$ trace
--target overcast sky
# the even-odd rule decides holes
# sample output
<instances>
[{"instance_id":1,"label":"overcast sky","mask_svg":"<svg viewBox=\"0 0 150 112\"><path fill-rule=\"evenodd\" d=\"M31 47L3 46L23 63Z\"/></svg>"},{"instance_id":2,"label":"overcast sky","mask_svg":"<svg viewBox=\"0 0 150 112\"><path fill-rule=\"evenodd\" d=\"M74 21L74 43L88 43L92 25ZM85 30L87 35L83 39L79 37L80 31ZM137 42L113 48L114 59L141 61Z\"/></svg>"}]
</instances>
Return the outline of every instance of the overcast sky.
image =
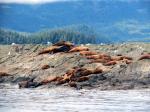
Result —
<instances>
[{"instance_id":1,"label":"overcast sky","mask_svg":"<svg viewBox=\"0 0 150 112\"><path fill-rule=\"evenodd\" d=\"M41 3L52 2L65 1L70 1L68 0L0 0L0 3L19 3L23 4L21 3L26 4L36 4Z\"/></svg>"},{"instance_id":2,"label":"overcast sky","mask_svg":"<svg viewBox=\"0 0 150 112\"><path fill-rule=\"evenodd\" d=\"M58 2L69 1L85 1L83 0L0 0L0 3L13 3L26 4L35 4L48 3ZM92 2L99 1L103 1L108 2L113 1L117 2L115 1L127 2L131 2L144 1L150 1L148 0L84 0L87 1L94 1Z\"/></svg>"}]
</instances>

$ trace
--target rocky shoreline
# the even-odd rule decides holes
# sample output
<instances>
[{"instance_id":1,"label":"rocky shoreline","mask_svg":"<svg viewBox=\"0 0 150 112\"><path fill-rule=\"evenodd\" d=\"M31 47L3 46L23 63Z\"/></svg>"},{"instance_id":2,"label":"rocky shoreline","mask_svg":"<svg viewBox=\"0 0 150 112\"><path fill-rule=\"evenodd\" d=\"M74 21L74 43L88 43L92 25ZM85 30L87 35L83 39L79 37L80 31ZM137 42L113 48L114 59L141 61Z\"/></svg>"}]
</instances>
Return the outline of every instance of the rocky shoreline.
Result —
<instances>
[{"instance_id":1,"label":"rocky shoreline","mask_svg":"<svg viewBox=\"0 0 150 112\"><path fill-rule=\"evenodd\" d=\"M0 45L0 83L5 83L18 84L20 88L50 88L59 86L66 87L72 87L78 89L83 89L81 88L89 89L98 88L96 89L104 90L137 89L150 88L150 43L129 43L117 44L103 45L105 44L97 45L93 45L89 44L76 46L69 42L60 42L50 46L46 45Z\"/></svg>"}]
</instances>

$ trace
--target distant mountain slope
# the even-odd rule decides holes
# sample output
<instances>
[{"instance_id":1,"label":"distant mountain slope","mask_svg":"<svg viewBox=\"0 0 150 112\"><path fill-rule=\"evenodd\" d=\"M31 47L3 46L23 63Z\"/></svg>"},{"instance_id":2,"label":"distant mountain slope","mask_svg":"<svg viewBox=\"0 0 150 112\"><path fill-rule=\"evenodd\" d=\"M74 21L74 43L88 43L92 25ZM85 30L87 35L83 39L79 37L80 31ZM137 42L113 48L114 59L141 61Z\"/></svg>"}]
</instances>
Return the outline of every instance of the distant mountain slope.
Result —
<instances>
[{"instance_id":1,"label":"distant mountain slope","mask_svg":"<svg viewBox=\"0 0 150 112\"><path fill-rule=\"evenodd\" d=\"M130 40L139 41L143 41L143 39L149 40L150 36L150 15L149 17L150 7L149 8L150 0L86 0L80 0L78 1L62 2L58 2L43 4L32 5L18 4L0 4L0 27L8 29L12 29L17 31L34 33L32 32L39 32L43 29L54 29L64 30L68 32L68 28L69 29L69 33L73 29L74 34L81 33L85 34L82 35L91 36L87 33L94 34L96 38L96 43L111 41L115 42L132 41ZM84 24L92 27L92 30L88 31L90 29L75 27L80 24ZM45 40L49 40L49 37L45 37L44 41ZM46 33L45 30L42 34ZM81 32L81 30L85 30L83 31ZM67 27L69 26L72 28Z\"/></svg>"},{"instance_id":2,"label":"distant mountain slope","mask_svg":"<svg viewBox=\"0 0 150 112\"><path fill-rule=\"evenodd\" d=\"M75 24L92 24L103 23L107 25L107 26L112 24L115 22L130 19L135 19L138 21L148 21L150 20L149 11L150 11L149 7L150 1L148 0L137 0L129 2L123 2L123 0L92 0L80 0L80 1L61 2L57 2L45 4L30 5L18 4L0 4L0 27L8 28L20 31L27 32L35 32L40 30L44 28L52 28Z\"/></svg>"}]
</instances>

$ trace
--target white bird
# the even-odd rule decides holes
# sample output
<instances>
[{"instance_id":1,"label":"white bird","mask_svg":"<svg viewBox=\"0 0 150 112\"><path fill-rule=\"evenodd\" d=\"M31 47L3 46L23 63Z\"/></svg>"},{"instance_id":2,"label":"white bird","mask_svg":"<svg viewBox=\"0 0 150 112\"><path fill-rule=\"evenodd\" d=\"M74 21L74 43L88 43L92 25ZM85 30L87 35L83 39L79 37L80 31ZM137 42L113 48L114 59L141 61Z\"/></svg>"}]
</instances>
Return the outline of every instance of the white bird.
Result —
<instances>
[{"instance_id":1,"label":"white bird","mask_svg":"<svg viewBox=\"0 0 150 112\"><path fill-rule=\"evenodd\" d=\"M13 43L11 45L13 46L17 44Z\"/></svg>"},{"instance_id":2,"label":"white bird","mask_svg":"<svg viewBox=\"0 0 150 112\"><path fill-rule=\"evenodd\" d=\"M7 54L10 55L10 52Z\"/></svg>"},{"instance_id":3,"label":"white bird","mask_svg":"<svg viewBox=\"0 0 150 112\"><path fill-rule=\"evenodd\" d=\"M48 41L47 44L48 45L52 45L52 43Z\"/></svg>"}]
</instances>

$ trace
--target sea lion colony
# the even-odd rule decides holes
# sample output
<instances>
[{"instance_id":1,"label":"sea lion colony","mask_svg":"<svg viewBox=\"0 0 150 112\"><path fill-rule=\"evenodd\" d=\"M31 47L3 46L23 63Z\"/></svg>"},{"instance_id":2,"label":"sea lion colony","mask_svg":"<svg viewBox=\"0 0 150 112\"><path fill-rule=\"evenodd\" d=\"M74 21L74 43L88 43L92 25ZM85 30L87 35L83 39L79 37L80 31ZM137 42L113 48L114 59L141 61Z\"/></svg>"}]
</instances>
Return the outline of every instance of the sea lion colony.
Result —
<instances>
[{"instance_id":1,"label":"sea lion colony","mask_svg":"<svg viewBox=\"0 0 150 112\"><path fill-rule=\"evenodd\" d=\"M134 61L132 57L124 56L120 54L119 54L115 56L111 56L104 53L94 52L96 51L90 51L88 47L82 46L76 46L73 44L69 42L62 41L52 45L52 46L46 48L41 50L38 54L39 55L41 55L47 53L52 53L50 54L59 53L78 53L89 60L88 64L96 63L100 63L107 68L108 67L108 69L106 70L107 69L99 68L93 68L95 69L81 67L77 66L78 67L74 67L66 72L64 75L60 76L50 76L38 83L33 80L22 82L19 83L19 87L22 88L24 88L37 87L41 85L45 85L53 82L57 85L66 84L70 86L71 87L77 87L76 83L78 82L82 82L90 79L88 78L93 74L97 74L101 75L104 72L108 72L106 71L109 70L109 71L112 69L109 69L111 67L114 65L121 63L131 64ZM138 60L150 59L150 55L149 53L147 54L143 54ZM47 65L44 65L40 68L43 70L47 69L51 66Z\"/></svg>"}]
</instances>

